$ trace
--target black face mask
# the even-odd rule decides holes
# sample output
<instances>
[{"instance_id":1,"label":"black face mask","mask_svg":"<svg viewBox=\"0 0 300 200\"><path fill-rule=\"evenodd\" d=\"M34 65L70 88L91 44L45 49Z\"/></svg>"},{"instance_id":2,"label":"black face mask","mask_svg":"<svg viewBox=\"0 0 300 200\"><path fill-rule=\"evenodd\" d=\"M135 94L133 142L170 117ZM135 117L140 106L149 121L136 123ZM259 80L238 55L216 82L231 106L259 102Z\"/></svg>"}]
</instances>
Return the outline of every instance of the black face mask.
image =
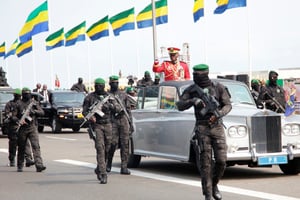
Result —
<instances>
[{"instance_id":1,"label":"black face mask","mask_svg":"<svg viewBox=\"0 0 300 200\"><path fill-rule=\"evenodd\" d=\"M21 95L17 94L14 94L14 99L17 100L21 99Z\"/></svg>"},{"instance_id":2,"label":"black face mask","mask_svg":"<svg viewBox=\"0 0 300 200\"><path fill-rule=\"evenodd\" d=\"M210 86L211 82L209 78L208 73L202 73L204 74L197 73L193 73L193 79L196 84L202 88L204 88Z\"/></svg>"},{"instance_id":3,"label":"black face mask","mask_svg":"<svg viewBox=\"0 0 300 200\"><path fill-rule=\"evenodd\" d=\"M120 82L110 82L110 90L113 92L118 91L119 83Z\"/></svg>"},{"instance_id":4,"label":"black face mask","mask_svg":"<svg viewBox=\"0 0 300 200\"><path fill-rule=\"evenodd\" d=\"M101 95L105 93L104 89L105 87L105 85L101 84L95 84L95 92L97 95Z\"/></svg>"},{"instance_id":5,"label":"black face mask","mask_svg":"<svg viewBox=\"0 0 300 200\"><path fill-rule=\"evenodd\" d=\"M27 101L31 99L31 93L23 93L22 96L22 100L26 102Z\"/></svg>"}]
</instances>

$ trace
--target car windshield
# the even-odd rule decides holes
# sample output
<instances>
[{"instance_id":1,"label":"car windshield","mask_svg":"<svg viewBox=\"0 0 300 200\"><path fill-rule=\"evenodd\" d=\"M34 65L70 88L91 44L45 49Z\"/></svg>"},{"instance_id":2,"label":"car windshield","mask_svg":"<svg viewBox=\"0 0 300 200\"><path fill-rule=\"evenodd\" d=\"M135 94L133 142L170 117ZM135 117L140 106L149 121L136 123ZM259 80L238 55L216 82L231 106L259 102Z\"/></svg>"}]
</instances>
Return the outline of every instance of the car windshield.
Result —
<instances>
[{"instance_id":1,"label":"car windshield","mask_svg":"<svg viewBox=\"0 0 300 200\"><path fill-rule=\"evenodd\" d=\"M53 93L53 102L54 102L58 103L56 102L71 103L83 103L85 96L83 93Z\"/></svg>"},{"instance_id":2,"label":"car windshield","mask_svg":"<svg viewBox=\"0 0 300 200\"><path fill-rule=\"evenodd\" d=\"M247 86L245 85L223 82L222 83L228 90L231 96L231 102L234 104L244 104L255 105L255 103L251 94ZM184 93L182 92L190 85L185 85L180 88L180 94Z\"/></svg>"},{"instance_id":3,"label":"car windshield","mask_svg":"<svg viewBox=\"0 0 300 200\"><path fill-rule=\"evenodd\" d=\"M0 102L2 103L6 103L11 100L13 99L13 94L11 93L5 92L1 92L0 95Z\"/></svg>"},{"instance_id":4,"label":"car windshield","mask_svg":"<svg viewBox=\"0 0 300 200\"><path fill-rule=\"evenodd\" d=\"M247 86L238 84L234 84L230 83L228 84L224 83L224 84L228 89L230 93L231 97L231 102L234 104L244 104L255 105L255 103L251 94Z\"/></svg>"}]
</instances>

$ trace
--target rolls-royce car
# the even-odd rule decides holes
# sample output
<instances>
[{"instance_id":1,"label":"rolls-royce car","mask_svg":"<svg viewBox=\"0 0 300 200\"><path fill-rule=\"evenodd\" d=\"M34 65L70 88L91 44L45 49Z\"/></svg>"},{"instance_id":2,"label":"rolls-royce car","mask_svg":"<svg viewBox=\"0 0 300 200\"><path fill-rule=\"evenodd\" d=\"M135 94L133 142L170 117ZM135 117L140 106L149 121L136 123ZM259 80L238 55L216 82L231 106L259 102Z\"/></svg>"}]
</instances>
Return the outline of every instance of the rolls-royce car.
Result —
<instances>
[{"instance_id":1,"label":"rolls-royce car","mask_svg":"<svg viewBox=\"0 0 300 200\"><path fill-rule=\"evenodd\" d=\"M247 85L242 82L224 79L215 79L212 81L217 81L223 84L228 90L231 96L232 109L223 119L223 121L228 149L227 156L227 166L242 165L247 165L250 167L269 167L274 165L278 165L284 174L298 174L300 171L300 115L292 115L288 117L266 109L258 109ZM183 92L194 81L170 81L162 82L159 86L139 88L137 95L137 106L135 110L132 110L134 131L130 140L130 156L128 166L132 168L139 166L142 157L146 157L151 156L176 160L183 162L192 162L199 168L199 156L195 149L194 132L195 119L193 107L184 111L177 111L176 103Z\"/></svg>"}]
</instances>

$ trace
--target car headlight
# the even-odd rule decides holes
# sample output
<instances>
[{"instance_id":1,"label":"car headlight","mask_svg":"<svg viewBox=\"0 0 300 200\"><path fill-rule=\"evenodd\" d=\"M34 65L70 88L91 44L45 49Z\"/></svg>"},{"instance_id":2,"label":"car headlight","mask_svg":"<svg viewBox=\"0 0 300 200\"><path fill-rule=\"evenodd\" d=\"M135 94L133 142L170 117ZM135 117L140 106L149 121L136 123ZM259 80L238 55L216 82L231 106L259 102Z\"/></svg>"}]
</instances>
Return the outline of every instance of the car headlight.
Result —
<instances>
[{"instance_id":1,"label":"car headlight","mask_svg":"<svg viewBox=\"0 0 300 200\"><path fill-rule=\"evenodd\" d=\"M64 108L61 108L56 111L59 113L68 113L68 109Z\"/></svg>"},{"instance_id":2,"label":"car headlight","mask_svg":"<svg viewBox=\"0 0 300 200\"><path fill-rule=\"evenodd\" d=\"M287 136L292 136L299 135L300 133L300 125L298 124L287 124L283 126L283 134Z\"/></svg>"},{"instance_id":3,"label":"car headlight","mask_svg":"<svg viewBox=\"0 0 300 200\"><path fill-rule=\"evenodd\" d=\"M246 136L247 134L247 127L245 126L232 126L228 128L227 132L229 137L236 138L241 138Z\"/></svg>"}]
</instances>

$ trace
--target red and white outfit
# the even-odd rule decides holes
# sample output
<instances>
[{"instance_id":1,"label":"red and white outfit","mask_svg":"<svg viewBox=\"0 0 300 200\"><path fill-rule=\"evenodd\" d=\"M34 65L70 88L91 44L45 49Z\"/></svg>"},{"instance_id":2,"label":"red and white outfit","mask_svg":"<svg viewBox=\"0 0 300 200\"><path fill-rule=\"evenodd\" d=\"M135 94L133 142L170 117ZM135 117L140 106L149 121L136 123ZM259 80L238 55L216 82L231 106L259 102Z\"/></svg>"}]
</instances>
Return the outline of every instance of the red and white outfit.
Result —
<instances>
[{"instance_id":1,"label":"red and white outfit","mask_svg":"<svg viewBox=\"0 0 300 200\"><path fill-rule=\"evenodd\" d=\"M156 62L154 63L153 68L153 72L157 73L161 73L163 72L165 77L165 81L178 80L189 80L190 78L189 68L187 64L186 63L181 61L176 63L176 64L171 63L171 61L164 61L164 62L160 64Z\"/></svg>"}]
</instances>

